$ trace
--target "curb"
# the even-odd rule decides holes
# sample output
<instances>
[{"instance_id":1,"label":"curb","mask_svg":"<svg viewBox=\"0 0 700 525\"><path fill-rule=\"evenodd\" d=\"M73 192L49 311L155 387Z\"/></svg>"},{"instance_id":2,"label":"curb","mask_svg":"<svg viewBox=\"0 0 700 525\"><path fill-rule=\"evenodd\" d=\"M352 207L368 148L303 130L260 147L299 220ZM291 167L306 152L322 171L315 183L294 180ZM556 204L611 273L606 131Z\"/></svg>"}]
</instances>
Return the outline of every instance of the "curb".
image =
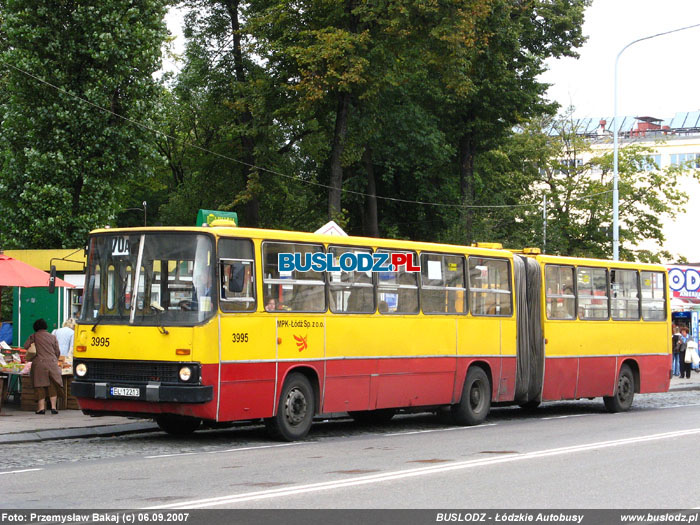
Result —
<instances>
[{"instance_id":1,"label":"curb","mask_svg":"<svg viewBox=\"0 0 700 525\"><path fill-rule=\"evenodd\" d=\"M669 388L669 392L676 391L700 391L700 385L678 385L680 386L676 386Z\"/></svg>"},{"instance_id":2,"label":"curb","mask_svg":"<svg viewBox=\"0 0 700 525\"><path fill-rule=\"evenodd\" d=\"M96 437L108 435L121 435L135 433L153 432L159 430L158 426L154 423L140 422L142 423L134 423L76 428L70 428L47 430L23 432L0 435L0 444L11 444L60 439L83 438Z\"/></svg>"},{"instance_id":3,"label":"curb","mask_svg":"<svg viewBox=\"0 0 700 525\"><path fill-rule=\"evenodd\" d=\"M13 444L44 441L51 440L85 438L105 436L113 436L140 433L156 432L160 430L156 423L150 422L137 422L133 423L85 427L79 427L20 432L5 434L0 434L0 444ZM668 392L695 391L700 391L700 384L695 385L680 385L670 387ZM333 414L333 415L345 417L345 414ZM327 414L321 419L328 419L329 415Z\"/></svg>"}]
</instances>

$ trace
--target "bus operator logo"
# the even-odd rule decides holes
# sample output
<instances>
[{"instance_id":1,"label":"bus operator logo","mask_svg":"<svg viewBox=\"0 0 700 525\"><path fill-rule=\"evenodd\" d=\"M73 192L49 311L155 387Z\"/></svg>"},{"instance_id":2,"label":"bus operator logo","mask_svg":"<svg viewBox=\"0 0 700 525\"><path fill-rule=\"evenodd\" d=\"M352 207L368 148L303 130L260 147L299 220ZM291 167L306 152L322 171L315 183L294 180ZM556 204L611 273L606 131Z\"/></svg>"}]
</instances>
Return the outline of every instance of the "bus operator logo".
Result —
<instances>
[{"instance_id":1,"label":"bus operator logo","mask_svg":"<svg viewBox=\"0 0 700 525\"><path fill-rule=\"evenodd\" d=\"M342 271L349 272L355 271L368 272L398 272L402 266L408 272L420 272L421 267L415 263L414 254L397 252L393 253L360 253L346 252L340 255L336 263L332 253L314 252L316 253L278 253L278 271L283 272L297 271L306 272L310 271L321 272L338 272Z\"/></svg>"}]
</instances>

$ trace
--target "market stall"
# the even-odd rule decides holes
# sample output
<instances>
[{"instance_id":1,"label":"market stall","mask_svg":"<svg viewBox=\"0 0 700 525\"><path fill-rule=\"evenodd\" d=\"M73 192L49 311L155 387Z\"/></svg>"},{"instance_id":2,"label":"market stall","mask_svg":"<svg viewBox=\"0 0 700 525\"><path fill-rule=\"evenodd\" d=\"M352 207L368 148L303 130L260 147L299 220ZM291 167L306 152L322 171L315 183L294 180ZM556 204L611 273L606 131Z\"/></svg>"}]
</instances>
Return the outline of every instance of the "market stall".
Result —
<instances>
[{"instance_id":1,"label":"market stall","mask_svg":"<svg viewBox=\"0 0 700 525\"><path fill-rule=\"evenodd\" d=\"M5 399L9 393L20 396L20 408L27 410L36 410L36 401L30 375L31 363L27 363L24 357L25 352L23 348L13 348L3 342L0 346L0 373L3 377L0 398ZM50 291L55 287L64 287L71 288L75 286L44 271L5 255L0 252L0 288L4 286L26 288L46 287ZM69 402L70 379L72 381L72 363L64 357L60 363L62 370L64 393L63 399L59 399L59 408L68 408L73 404L77 409L77 404L74 400Z\"/></svg>"},{"instance_id":2,"label":"market stall","mask_svg":"<svg viewBox=\"0 0 700 525\"><path fill-rule=\"evenodd\" d=\"M30 377L31 367L31 362L26 362L24 356L26 350L18 348L11 348L7 349L0 349L0 378L2 383L0 393L0 408L10 395L19 397L21 410L32 411L36 410L36 399L35 390ZM70 390L73 377L72 358L61 356L59 363L62 376L63 396L58 397L57 409L78 409L77 399L71 395Z\"/></svg>"}]
</instances>

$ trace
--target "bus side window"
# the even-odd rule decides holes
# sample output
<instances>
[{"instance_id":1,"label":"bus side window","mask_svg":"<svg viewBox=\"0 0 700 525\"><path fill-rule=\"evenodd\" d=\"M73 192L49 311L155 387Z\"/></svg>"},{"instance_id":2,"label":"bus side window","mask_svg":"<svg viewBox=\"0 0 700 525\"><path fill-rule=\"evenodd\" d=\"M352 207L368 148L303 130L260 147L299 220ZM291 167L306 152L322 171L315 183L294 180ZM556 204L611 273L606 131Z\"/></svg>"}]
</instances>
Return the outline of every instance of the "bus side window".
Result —
<instances>
[{"instance_id":1,"label":"bus side window","mask_svg":"<svg viewBox=\"0 0 700 525\"><path fill-rule=\"evenodd\" d=\"M331 311L335 313L375 313L375 303L373 279L371 272L355 271L349 272L329 272L329 294ZM335 264L339 264L339 259L344 253L365 254L371 255L371 249L345 246L329 246L328 251L333 254Z\"/></svg>"},{"instance_id":2,"label":"bus side window","mask_svg":"<svg viewBox=\"0 0 700 525\"><path fill-rule=\"evenodd\" d=\"M639 320L640 316L640 303L639 282L637 270L627 270L611 269L610 274L610 283L611 305L612 318L616 320Z\"/></svg>"},{"instance_id":3,"label":"bus side window","mask_svg":"<svg viewBox=\"0 0 700 525\"><path fill-rule=\"evenodd\" d=\"M662 321L666 320L666 290L665 275L661 272L641 271L641 289L642 295L641 299L642 307L642 318L646 321Z\"/></svg>"},{"instance_id":4,"label":"bus side window","mask_svg":"<svg viewBox=\"0 0 700 525\"><path fill-rule=\"evenodd\" d=\"M325 275L321 272L311 269L311 258L314 253L325 253L323 245L317 244L278 242L265 241L262 245L263 259L263 286L265 301L267 311L279 310L301 312L326 312ZM295 270L279 270L279 253L297 254L302 267ZM276 301L273 309L271 299Z\"/></svg>"},{"instance_id":5,"label":"bus side window","mask_svg":"<svg viewBox=\"0 0 700 525\"><path fill-rule=\"evenodd\" d=\"M598 320L609 319L609 302L607 268L583 267L577 267L577 293L579 309L579 317L583 319Z\"/></svg>"},{"instance_id":6,"label":"bus side window","mask_svg":"<svg viewBox=\"0 0 700 525\"><path fill-rule=\"evenodd\" d=\"M510 263L506 260L485 258L471 255L468 259L469 293L469 301L472 315L481 316L512 316L512 300Z\"/></svg>"},{"instance_id":7,"label":"bus side window","mask_svg":"<svg viewBox=\"0 0 700 525\"><path fill-rule=\"evenodd\" d=\"M380 313L393 314L418 314L418 291L417 276L416 272L407 272L404 266L400 266L398 272L377 272L377 297L378 309ZM376 253L392 253L392 250L380 249ZM416 259L416 255L413 251L414 262Z\"/></svg>"},{"instance_id":8,"label":"bus side window","mask_svg":"<svg viewBox=\"0 0 700 525\"><path fill-rule=\"evenodd\" d=\"M220 239L218 245L218 251L220 275L220 303L222 311L245 312L256 311L256 298L254 272L254 251L253 244L250 240L234 239Z\"/></svg>"},{"instance_id":9,"label":"bus side window","mask_svg":"<svg viewBox=\"0 0 700 525\"><path fill-rule=\"evenodd\" d=\"M545 269L546 307L547 319L575 319L576 315L574 287L574 268L571 266L547 265Z\"/></svg>"},{"instance_id":10,"label":"bus side window","mask_svg":"<svg viewBox=\"0 0 700 525\"><path fill-rule=\"evenodd\" d=\"M464 274L464 257L456 255L421 253L421 289L420 293L422 310L426 314L466 313L466 290Z\"/></svg>"}]
</instances>

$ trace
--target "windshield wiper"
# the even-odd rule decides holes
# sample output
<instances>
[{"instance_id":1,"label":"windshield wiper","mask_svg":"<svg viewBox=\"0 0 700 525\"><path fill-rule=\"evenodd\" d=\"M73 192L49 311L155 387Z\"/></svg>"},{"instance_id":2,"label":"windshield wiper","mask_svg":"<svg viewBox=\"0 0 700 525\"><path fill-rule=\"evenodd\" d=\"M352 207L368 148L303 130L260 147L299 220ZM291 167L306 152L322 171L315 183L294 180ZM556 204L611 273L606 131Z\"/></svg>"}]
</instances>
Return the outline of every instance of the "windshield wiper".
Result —
<instances>
[{"instance_id":1,"label":"windshield wiper","mask_svg":"<svg viewBox=\"0 0 700 525\"><path fill-rule=\"evenodd\" d=\"M160 332L165 335L170 334L162 325L160 318L161 313L165 310L163 307L155 301L153 301L150 306L154 309L156 313L156 317L157 327Z\"/></svg>"},{"instance_id":2,"label":"windshield wiper","mask_svg":"<svg viewBox=\"0 0 700 525\"><path fill-rule=\"evenodd\" d=\"M95 323L94 324L91 329L92 332L94 332L97 325L103 320L105 316L101 315L98 315L98 316Z\"/></svg>"}]
</instances>

